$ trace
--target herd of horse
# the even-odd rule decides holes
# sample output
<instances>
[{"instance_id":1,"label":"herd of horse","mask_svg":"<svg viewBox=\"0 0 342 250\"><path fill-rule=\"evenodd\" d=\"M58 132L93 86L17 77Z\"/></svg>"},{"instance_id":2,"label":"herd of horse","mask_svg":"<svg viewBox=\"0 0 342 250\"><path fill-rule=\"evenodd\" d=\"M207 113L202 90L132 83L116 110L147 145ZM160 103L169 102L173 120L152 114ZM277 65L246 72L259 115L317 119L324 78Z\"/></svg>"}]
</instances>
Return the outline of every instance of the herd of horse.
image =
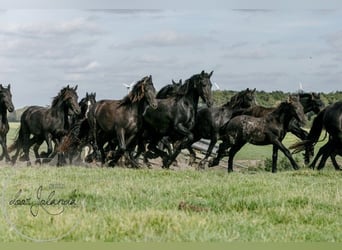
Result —
<instances>
[{"instance_id":1,"label":"herd of horse","mask_svg":"<svg viewBox=\"0 0 342 250\"><path fill-rule=\"evenodd\" d=\"M291 153L281 142L289 131L302 140L290 147L296 152L304 150L305 163L310 163L310 159L314 154L314 148L324 127L329 137L327 143L321 147L309 167L314 169L317 162L321 157L318 169L322 169L330 156L335 170L341 170L336 160L336 155L342 155L342 100L326 107L317 93L300 93L291 95L276 107L268 108L256 104L255 91L248 88L237 93L221 106L213 107L212 88L211 78L213 71L209 73L203 71L184 81L175 82L162 88L157 94L151 76L147 76L136 82L128 94L122 100L96 100L96 93L89 93L78 103L77 87L67 86L61 89L49 107L29 106L21 116L18 134L12 145L7 148L6 138L9 130L7 111L14 111L10 86L4 87L0 84L0 138L2 153L0 158L15 164L18 159L30 165L30 149L33 148L37 164L57 157L57 165L71 164L75 157L81 158L81 152L86 148L89 153L83 160L90 162L99 161L102 165L115 166L123 156L127 165L136 168L140 166L139 160L141 155L144 163L149 166L150 159L160 157L164 168L169 168L183 149L187 149L191 155L189 165L195 164L196 154L191 145L202 139L209 139L210 143L206 155L198 164L199 168L203 168L207 162L210 168L218 164L223 157L228 156L228 172L233 171L233 161L236 154L247 142L256 145L273 145L272 162L272 172L277 172L277 159L279 150L287 157L294 169L299 168ZM314 112L316 116L309 132L302 129L308 112ZM218 141L221 141L215 158L209 161L214 147ZM40 147L45 142L47 146L47 152L40 152ZM8 154L14 151L14 156ZM200 98L204 104L200 105Z\"/></svg>"}]
</instances>

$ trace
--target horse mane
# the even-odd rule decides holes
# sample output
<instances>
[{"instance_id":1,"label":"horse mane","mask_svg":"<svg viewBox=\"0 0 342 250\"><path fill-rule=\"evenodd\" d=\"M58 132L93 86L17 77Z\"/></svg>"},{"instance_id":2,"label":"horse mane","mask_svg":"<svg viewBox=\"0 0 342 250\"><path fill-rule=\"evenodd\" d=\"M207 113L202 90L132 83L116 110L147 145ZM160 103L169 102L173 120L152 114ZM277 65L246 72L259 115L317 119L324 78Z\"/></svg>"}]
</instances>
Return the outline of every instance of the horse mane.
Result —
<instances>
[{"instance_id":1,"label":"horse mane","mask_svg":"<svg viewBox=\"0 0 342 250\"><path fill-rule=\"evenodd\" d=\"M177 98L180 98L184 96L188 93L189 90L189 86L193 86L194 82L192 78L188 79L184 82L184 83L179 89L179 90L176 95Z\"/></svg>"},{"instance_id":2,"label":"horse mane","mask_svg":"<svg viewBox=\"0 0 342 250\"><path fill-rule=\"evenodd\" d=\"M144 96L144 90L143 85L146 81L148 77L146 76L135 84L132 88L132 89L123 99L119 101L119 106L126 105L130 105L141 100Z\"/></svg>"},{"instance_id":3,"label":"horse mane","mask_svg":"<svg viewBox=\"0 0 342 250\"><path fill-rule=\"evenodd\" d=\"M56 107L62 98L63 100L64 98L64 96L67 91L67 90L71 90L73 89L69 87L69 85L61 89L59 93L53 98L52 105L50 106L55 107Z\"/></svg>"}]
</instances>

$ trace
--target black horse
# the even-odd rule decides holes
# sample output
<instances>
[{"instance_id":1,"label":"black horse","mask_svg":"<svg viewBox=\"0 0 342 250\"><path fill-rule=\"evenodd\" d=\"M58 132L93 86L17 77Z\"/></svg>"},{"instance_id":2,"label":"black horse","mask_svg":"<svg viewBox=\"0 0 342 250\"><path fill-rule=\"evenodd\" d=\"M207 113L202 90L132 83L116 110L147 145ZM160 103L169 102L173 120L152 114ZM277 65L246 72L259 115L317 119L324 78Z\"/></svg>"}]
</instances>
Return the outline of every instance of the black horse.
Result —
<instances>
[{"instance_id":1,"label":"black horse","mask_svg":"<svg viewBox=\"0 0 342 250\"><path fill-rule=\"evenodd\" d=\"M320 93L299 93L298 96L300 102L303 107L304 113L314 112L316 114L320 112L324 108L324 104L320 97ZM246 110L246 109L236 111L233 116L244 114L242 115L250 115L256 117L261 117L266 115L274 111L275 107L264 107L259 105L255 105ZM292 119L287 130L302 140L306 139L308 135L308 132L301 128L301 124L296 119ZM313 147L308 146L305 150L304 159L306 164L310 162L310 158L313 154Z\"/></svg>"},{"instance_id":2,"label":"black horse","mask_svg":"<svg viewBox=\"0 0 342 250\"><path fill-rule=\"evenodd\" d=\"M69 85L63 88L53 100L50 108L37 106L31 106L27 108L21 116L20 127L17 138L14 143L10 148L11 151L17 149L16 153L12 158L13 165L15 163L21 150L23 150L24 155L20 159L27 161L27 164L30 165L29 150L31 146L35 144L35 155L37 160L41 157L38 153L39 146L40 146L44 140L47 144L47 152L43 155L49 158L53 150L52 147L52 140L58 145L62 138L67 132L69 128L68 115L71 114L79 114L81 110L77 101L78 97L76 92L77 86L74 88L70 88ZM29 138L32 134L33 138Z\"/></svg>"},{"instance_id":3,"label":"black horse","mask_svg":"<svg viewBox=\"0 0 342 250\"><path fill-rule=\"evenodd\" d=\"M119 147L114 154L113 158L109 163L110 166L116 164L120 157L125 153L125 156L134 167L138 167L138 164L132 155L132 151L137 144L141 134L142 122L142 115L146 108L150 107L153 109L157 109L157 102L155 97L156 93L151 76L146 76L136 83L129 94L121 100L102 100L95 103L91 108L89 114L88 119L94 140L94 144L93 146L95 157L98 149L100 150L102 163L104 163L106 158L103 146L108 142L113 150L118 146ZM93 158L88 157L88 160Z\"/></svg>"},{"instance_id":4,"label":"black horse","mask_svg":"<svg viewBox=\"0 0 342 250\"><path fill-rule=\"evenodd\" d=\"M234 110L239 110L246 109L252 106L256 105L255 96L255 89L251 91L248 87L246 90L241 91L236 94L226 103L219 107L210 107L212 108L204 107L198 111L194 128L192 130L194 136L192 144L196 142L203 138L204 139L210 139L210 143L205 156L200 162L199 165L201 168L211 154L214 147L216 143L219 138L219 131L222 126L230 120ZM196 157L195 151L191 147L187 147L190 153L191 160L190 161L190 165L195 161Z\"/></svg>"},{"instance_id":5,"label":"black horse","mask_svg":"<svg viewBox=\"0 0 342 250\"><path fill-rule=\"evenodd\" d=\"M224 126L220 132L220 137L223 141L219 147L218 154L211 165L212 166L217 165L224 154L227 148L229 148L228 172L233 172L233 160L235 155L247 142L255 145L264 145L273 144L272 165L272 172L277 172L277 164L278 150L280 149L290 161L295 170L299 169L299 168L288 149L281 143L288 130L289 124L291 119L296 119L301 123L303 123L305 119L303 108L296 98L289 98L289 100L281 103L279 106L270 113L262 117L256 117L245 115L237 116L233 118Z\"/></svg>"},{"instance_id":6,"label":"black horse","mask_svg":"<svg viewBox=\"0 0 342 250\"><path fill-rule=\"evenodd\" d=\"M335 158L337 154L338 155L342 155L342 100L330 105L323 110L318 114L314 120L308 136L306 140L295 144L290 147L294 149L298 152L308 146L314 146L318 141L322 130L324 127L329 135L328 142L320 148L318 153L309 167L314 169L316 164L320 157L322 157L320 162L317 168L318 170L322 169L325 165L327 159L330 155L334 168L337 170L341 170Z\"/></svg>"},{"instance_id":7,"label":"black horse","mask_svg":"<svg viewBox=\"0 0 342 250\"><path fill-rule=\"evenodd\" d=\"M173 96L175 96L177 92L178 93L179 90L182 85L182 80L180 79L178 83L173 80L172 79L172 84L167 85L162 88L157 92L156 97L158 99L164 99Z\"/></svg>"},{"instance_id":8,"label":"black horse","mask_svg":"<svg viewBox=\"0 0 342 250\"><path fill-rule=\"evenodd\" d=\"M9 130L9 125L7 117L7 111L12 112L14 111L14 106L12 102L12 95L10 89L10 83L7 87L3 87L1 83L0 86L0 143L2 147L2 153L0 157L0 161L1 160L5 157L6 161L10 161L10 159L7 148L7 134Z\"/></svg>"},{"instance_id":9,"label":"black horse","mask_svg":"<svg viewBox=\"0 0 342 250\"><path fill-rule=\"evenodd\" d=\"M57 150L58 153L68 157L70 165L72 164L73 158L77 157L76 161L81 161L81 154L84 147L85 158L88 155L90 146L89 139L91 136L89 134L89 128L90 130L88 119L88 114L91 107L93 105L96 103L96 93L89 93L87 92L85 97L80 100L79 105L82 113L75 115L71 116L70 123L71 123L69 132L63 139ZM59 160L63 160L57 164L59 165L64 165L64 157L60 157Z\"/></svg>"},{"instance_id":10,"label":"black horse","mask_svg":"<svg viewBox=\"0 0 342 250\"><path fill-rule=\"evenodd\" d=\"M158 109L147 108L144 114L144 123L146 135L144 136L150 140L149 149L163 158L163 167L168 168L176 158L183 148L187 148L193 140L193 134L192 130L195 124L195 120L197 112L199 97L201 97L208 107L212 107L212 95L211 90L212 84L209 78L213 75L213 71L209 74L203 71L199 74L194 75L183 84L176 95L165 99L158 99ZM171 142L179 141L173 152L170 156L156 147L159 141L166 136L167 136Z\"/></svg>"}]
</instances>

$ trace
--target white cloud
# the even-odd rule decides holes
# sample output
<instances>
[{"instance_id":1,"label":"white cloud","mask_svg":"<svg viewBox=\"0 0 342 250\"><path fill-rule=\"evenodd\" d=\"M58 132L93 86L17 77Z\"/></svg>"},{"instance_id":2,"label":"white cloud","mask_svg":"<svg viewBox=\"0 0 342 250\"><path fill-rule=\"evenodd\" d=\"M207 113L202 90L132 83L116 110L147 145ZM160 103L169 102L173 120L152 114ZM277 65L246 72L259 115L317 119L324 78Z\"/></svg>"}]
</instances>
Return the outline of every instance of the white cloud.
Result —
<instances>
[{"instance_id":1,"label":"white cloud","mask_svg":"<svg viewBox=\"0 0 342 250\"><path fill-rule=\"evenodd\" d=\"M128 42L124 44L120 44L112 47L129 49L133 48L152 47L173 47L192 46L196 46L201 45L205 43L215 41L211 38L203 35L187 34L171 30L163 31L143 36L135 40Z\"/></svg>"}]
</instances>

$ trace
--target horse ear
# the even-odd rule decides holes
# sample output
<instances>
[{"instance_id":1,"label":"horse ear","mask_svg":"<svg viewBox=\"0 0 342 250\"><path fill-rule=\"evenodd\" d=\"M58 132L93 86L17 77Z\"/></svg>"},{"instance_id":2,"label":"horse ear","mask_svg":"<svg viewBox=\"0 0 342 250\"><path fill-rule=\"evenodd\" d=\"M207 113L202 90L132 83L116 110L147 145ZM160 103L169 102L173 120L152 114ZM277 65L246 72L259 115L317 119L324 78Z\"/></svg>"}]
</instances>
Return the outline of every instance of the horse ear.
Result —
<instances>
[{"instance_id":1,"label":"horse ear","mask_svg":"<svg viewBox=\"0 0 342 250\"><path fill-rule=\"evenodd\" d=\"M211 71L209 75L209 79L211 77L214 71Z\"/></svg>"},{"instance_id":2,"label":"horse ear","mask_svg":"<svg viewBox=\"0 0 342 250\"><path fill-rule=\"evenodd\" d=\"M312 92L311 95L313 98L320 98L320 93L318 93Z\"/></svg>"},{"instance_id":3,"label":"horse ear","mask_svg":"<svg viewBox=\"0 0 342 250\"><path fill-rule=\"evenodd\" d=\"M76 91L78 87L78 85L76 85L74 89Z\"/></svg>"},{"instance_id":4,"label":"horse ear","mask_svg":"<svg viewBox=\"0 0 342 250\"><path fill-rule=\"evenodd\" d=\"M180 79L179 83L182 84L182 79Z\"/></svg>"},{"instance_id":5,"label":"horse ear","mask_svg":"<svg viewBox=\"0 0 342 250\"><path fill-rule=\"evenodd\" d=\"M88 92L86 92L86 98L90 97L89 96Z\"/></svg>"},{"instance_id":6,"label":"horse ear","mask_svg":"<svg viewBox=\"0 0 342 250\"><path fill-rule=\"evenodd\" d=\"M202 70L201 75L204 75L205 71L204 73L204 70Z\"/></svg>"},{"instance_id":7,"label":"horse ear","mask_svg":"<svg viewBox=\"0 0 342 250\"><path fill-rule=\"evenodd\" d=\"M256 90L256 88L253 89L255 90L251 91L254 93Z\"/></svg>"},{"instance_id":8,"label":"horse ear","mask_svg":"<svg viewBox=\"0 0 342 250\"><path fill-rule=\"evenodd\" d=\"M8 90L10 90L11 86L11 84L8 84L8 88L7 86Z\"/></svg>"},{"instance_id":9,"label":"horse ear","mask_svg":"<svg viewBox=\"0 0 342 250\"><path fill-rule=\"evenodd\" d=\"M174 84L175 86L176 83L172 78L172 84Z\"/></svg>"}]
</instances>

